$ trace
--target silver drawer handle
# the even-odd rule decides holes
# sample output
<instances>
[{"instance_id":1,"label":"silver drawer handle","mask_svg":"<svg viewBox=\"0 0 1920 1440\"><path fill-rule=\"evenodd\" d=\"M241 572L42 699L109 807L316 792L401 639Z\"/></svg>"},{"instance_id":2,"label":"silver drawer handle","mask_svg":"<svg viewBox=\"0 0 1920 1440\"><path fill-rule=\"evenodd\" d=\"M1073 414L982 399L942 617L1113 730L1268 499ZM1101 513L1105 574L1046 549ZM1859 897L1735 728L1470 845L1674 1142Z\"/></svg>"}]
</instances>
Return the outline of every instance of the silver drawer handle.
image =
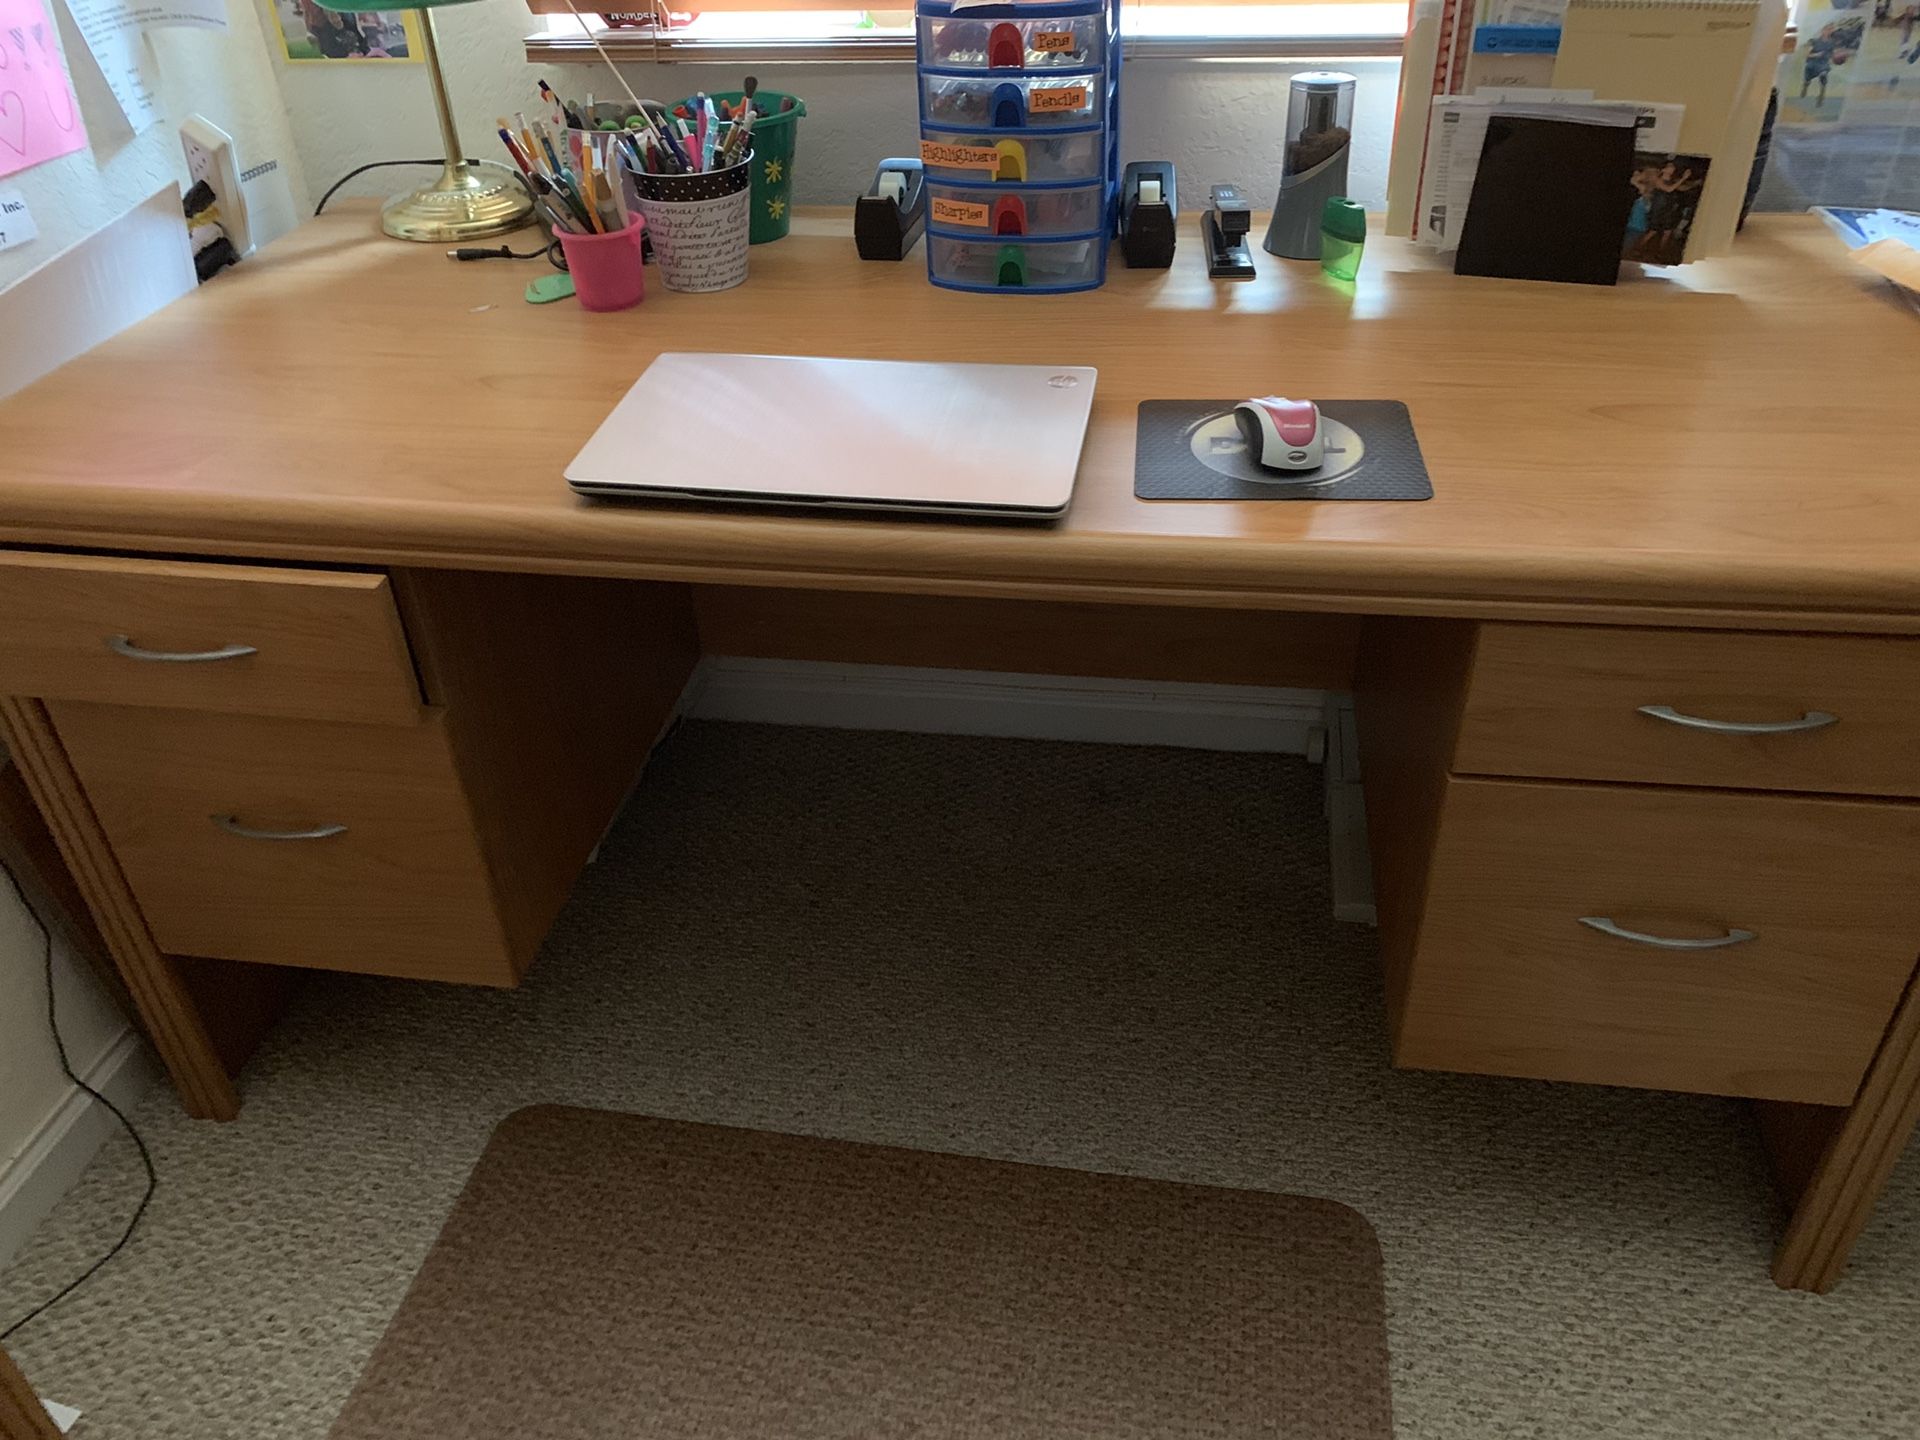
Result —
<instances>
[{"instance_id":1,"label":"silver drawer handle","mask_svg":"<svg viewBox=\"0 0 1920 1440\"><path fill-rule=\"evenodd\" d=\"M215 815L210 817L215 824L228 833L247 839L278 841L302 841L319 840L345 833L347 826L339 824L322 825L306 829L280 831L260 829L243 825L232 815Z\"/></svg>"},{"instance_id":2,"label":"silver drawer handle","mask_svg":"<svg viewBox=\"0 0 1920 1440\"><path fill-rule=\"evenodd\" d=\"M1790 733L1820 729L1837 723L1838 717L1827 712L1809 711L1797 720L1770 722L1731 722L1690 715L1665 705L1645 705L1638 707L1638 712L1679 726L1722 733L1755 735Z\"/></svg>"},{"instance_id":3,"label":"silver drawer handle","mask_svg":"<svg viewBox=\"0 0 1920 1440\"><path fill-rule=\"evenodd\" d=\"M1758 937L1754 931L1729 928L1723 936L1700 939L1681 939L1658 936L1623 928L1607 917L1588 916L1579 918L1579 923L1605 934L1640 944L1668 950L1711 950L1754 940Z\"/></svg>"},{"instance_id":4,"label":"silver drawer handle","mask_svg":"<svg viewBox=\"0 0 1920 1440\"><path fill-rule=\"evenodd\" d=\"M231 643L216 650L192 652L176 652L152 650L138 645L125 635L114 635L106 641L107 647L116 654L141 661L177 663L213 662L240 658L258 653L256 647Z\"/></svg>"}]
</instances>

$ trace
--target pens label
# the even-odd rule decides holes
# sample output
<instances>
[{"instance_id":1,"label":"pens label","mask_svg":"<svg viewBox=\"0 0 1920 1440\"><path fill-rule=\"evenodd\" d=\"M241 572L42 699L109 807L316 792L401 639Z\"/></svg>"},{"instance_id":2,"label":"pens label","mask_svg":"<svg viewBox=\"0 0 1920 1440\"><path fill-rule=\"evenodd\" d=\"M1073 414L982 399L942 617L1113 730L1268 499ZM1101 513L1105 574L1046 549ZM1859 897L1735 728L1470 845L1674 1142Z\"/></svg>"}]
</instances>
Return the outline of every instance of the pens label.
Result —
<instances>
[{"instance_id":1,"label":"pens label","mask_svg":"<svg viewBox=\"0 0 1920 1440\"><path fill-rule=\"evenodd\" d=\"M1059 113L1075 111L1085 108L1090 90L1084 85L1075 85L1034 89L1029 96L1029 114Z\"/></svg>"},{"instance_id":2,"label":"pens label","mask_svg":"<svg viewBox=\"0 0 1920 1440\"><path fill-rule=\"evenodd\" d=\"M1033 49L1042 52L1066 52L1076 49L1074 33L1070 31L1038 32L1031 35L1029 42Z\"/></svg>"},{"instance_id":3,"label":"pens label","mask_svg":"<svg viewBox=\"0 0 1920 1440\"><path fill-rule=\"evenodd\" d=\"M986 228L989 224L990 208L987 204L936 198L931 201L931 219L938 224L975 228Z\"/></svg>"},{"instance_id":4,"label":"pens label","mask_svg":"<svg viewBox=\"0 0 1920 1440\"><path fill-rule=\"evenodd\" d=\"M920 157L925 165L949 169L979 169L994 172L998 170L1001 158L998 150L992 147L969 146L939 143L923 140L920 145Z\"/></svg>"}]
</instances>

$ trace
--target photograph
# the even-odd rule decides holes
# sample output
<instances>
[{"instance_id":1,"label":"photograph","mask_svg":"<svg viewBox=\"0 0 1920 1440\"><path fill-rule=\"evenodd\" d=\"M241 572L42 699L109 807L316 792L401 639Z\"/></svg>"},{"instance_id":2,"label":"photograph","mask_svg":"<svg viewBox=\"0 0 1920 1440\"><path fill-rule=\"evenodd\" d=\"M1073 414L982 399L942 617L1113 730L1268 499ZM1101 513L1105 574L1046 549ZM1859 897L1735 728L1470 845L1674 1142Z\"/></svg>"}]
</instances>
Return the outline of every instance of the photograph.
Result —
<instances>
[{"instance_id":1,"label":"photograph","mask_svg":"<svg viewBox=\"0 0 1920 1440\"><path fill-rule=\"evenodd\" d=\"M1709 159L1704 156L1641 152L1635 154L1631 179L1635 194L1623 243L1622 259L1658 265L1681 264L1709 167Z\"/></svg>"},{"instance_id":2,"label":"photograph","mask_svg":"<svg viewBox=\"0 0 1920 1440\"><path fill-rule=\"evenodd\" d=\"M351 61L420 63L414 28L416 21L409 12L339 12L323 8L311 0L274 0L273 10L285 57L291 63Z\"/></svg>"}]
</instances>

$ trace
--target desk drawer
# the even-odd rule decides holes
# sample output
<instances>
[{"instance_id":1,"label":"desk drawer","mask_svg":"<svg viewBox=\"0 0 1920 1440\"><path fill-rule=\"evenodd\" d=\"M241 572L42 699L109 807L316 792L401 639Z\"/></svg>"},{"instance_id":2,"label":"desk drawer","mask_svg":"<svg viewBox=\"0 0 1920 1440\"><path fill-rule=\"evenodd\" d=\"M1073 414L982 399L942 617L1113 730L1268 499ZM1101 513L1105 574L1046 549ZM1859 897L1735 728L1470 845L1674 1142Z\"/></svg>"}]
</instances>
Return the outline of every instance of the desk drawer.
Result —
<instances>
[{"instance_id":1,"label":"desk drawer","mask_svg":"<svg viewBox=\"0 0 1920 1440\"><path fill-rule=\"evenodd\" d=\"M386 576L381 574L0 551L0 690L16 695L341 720L412 723L421 713L418 684Z\"/></svg>"},{"instance_id":2,"label":"desk drawer","mask_svg":"<svg viewBox=\"0 0 1920 1440\"><path fill-rule=\"evenodd\" d=\"M1920 640L1888 637L1846 637L1492 623L1481 625L1453 767L1457 772L1817 792L1920 796ZM1643 713L1642 707L1663 707L1675 712L1666 719ZM1727 727L1775 727L1770 732Z\"/></svg>"},{"instance_id":3,"label":"desk drawer","mask_svg":"<svg viewBox=\"0 0 1920 1440\"><path fill-rule=\"evenodd\" d=\"M1850 1102L1920 953L1920 805L1455 778L1447 784L1426 899L1395 1022L1396 1063L1410 1066L1837 1104ZM1697 941L1744 932L1753 937L1714 948L1669 948L1592 928L1586 916L1644 936Z\"/></svg>"},{"instance_id":4,"label":"desk drawer","mask_svg":"<svg viewBox=\"0 0 1920 1440\"><path fill-rule=\"evenodd\" d=\"M438 714L413 727L378 727L57 702L50 705L56 728L160 947L166 952L411 977L506 985L516 980L488 871Z\"/></svg>"}]
</instances>

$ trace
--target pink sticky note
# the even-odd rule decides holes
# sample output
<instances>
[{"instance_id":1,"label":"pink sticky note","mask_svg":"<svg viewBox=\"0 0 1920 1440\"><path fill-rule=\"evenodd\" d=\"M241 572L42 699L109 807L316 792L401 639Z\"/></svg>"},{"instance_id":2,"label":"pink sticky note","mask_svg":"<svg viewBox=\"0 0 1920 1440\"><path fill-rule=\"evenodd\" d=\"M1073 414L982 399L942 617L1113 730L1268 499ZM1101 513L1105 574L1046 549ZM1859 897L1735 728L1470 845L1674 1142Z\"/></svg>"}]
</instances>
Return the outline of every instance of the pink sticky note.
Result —
<instances>
[{"instance_id":1,"label":"pink sticky note","mask_svg":"<svg viewBox=\"0 0 1920 1440\"><path fill-rule=\"evenodd\" d=\"M89 141L62 59L55 29L43 0L0 0L0 176L6 176L84 148Z\"/></svg>"}]
</instances>

